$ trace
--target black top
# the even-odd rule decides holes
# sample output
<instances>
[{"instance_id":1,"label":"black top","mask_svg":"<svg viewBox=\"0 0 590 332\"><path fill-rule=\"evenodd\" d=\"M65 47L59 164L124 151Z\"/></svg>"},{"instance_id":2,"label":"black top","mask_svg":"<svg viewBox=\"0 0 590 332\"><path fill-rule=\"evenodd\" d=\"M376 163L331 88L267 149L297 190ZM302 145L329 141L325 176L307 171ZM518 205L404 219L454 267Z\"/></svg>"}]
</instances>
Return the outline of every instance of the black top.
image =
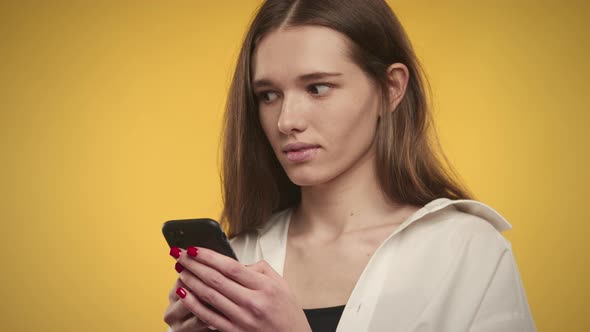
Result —
<instances>
[{"instance_id":1,"label":"black top","mask_svg":"<svg viewBox=\"0 0 590 332\"><path fill-rule=\"evenodd\" d=\"M313 332L331 332L336 331L337 326L343 312L345 305L340 306L312 309L304 309L305 314Z\"/></svg>"}]
</instances>

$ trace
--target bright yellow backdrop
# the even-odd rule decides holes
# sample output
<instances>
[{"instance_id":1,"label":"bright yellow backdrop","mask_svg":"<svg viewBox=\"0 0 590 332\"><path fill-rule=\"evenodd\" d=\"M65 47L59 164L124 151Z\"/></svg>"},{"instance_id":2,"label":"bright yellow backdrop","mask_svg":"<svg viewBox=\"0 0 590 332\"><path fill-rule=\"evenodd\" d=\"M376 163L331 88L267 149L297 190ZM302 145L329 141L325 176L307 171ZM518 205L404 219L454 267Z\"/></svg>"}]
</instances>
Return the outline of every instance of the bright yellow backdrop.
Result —
<instances>
[{"instance_id":1,"label":"bright yellow backdrop","mask_svg":"<svg viewBox=\"0 0 590 332\"><path fill-rule=\"evenodd\" d=\"M260 1L5 1L0 2L0 143L2 158L0 173L2 225L1 258L1 331L163 331L167 292L175 279L175 272L159 227L167 219L209 216L218 217L220 206L217 150L224 99L239 45L251 14ZM540 331L581 331L589 325L586 303L589 296L587 260L589 221L584 202L589 196L588 183L588 56L589 6L583 1L555 1L447 2L410 0L390 2L407 30L433 84L437 123L444 149L479 199L498 209L515 227L504 235L511 240L533 313Z\"/></svg>"}]
</instances>

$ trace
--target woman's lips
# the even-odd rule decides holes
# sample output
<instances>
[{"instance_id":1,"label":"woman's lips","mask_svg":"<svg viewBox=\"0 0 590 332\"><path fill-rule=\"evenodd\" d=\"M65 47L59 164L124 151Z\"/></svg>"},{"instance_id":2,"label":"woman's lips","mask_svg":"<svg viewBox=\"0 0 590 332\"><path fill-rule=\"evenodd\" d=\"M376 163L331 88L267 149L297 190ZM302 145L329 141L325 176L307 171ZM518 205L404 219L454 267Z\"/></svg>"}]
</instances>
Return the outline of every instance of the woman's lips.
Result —
<instances>
[{"instance_id":1,"label":"woman's lips","mask_svg":"<svg viewBox=\"0 0 590 332\"><path fill-rule=\"evenodd\" d=\"M286 152L287 158L290 161L295 163L299 163L307 161L312 159L315 155L319 147L307 147L309 148L305 148L298 150L294 150L288 151Z\"/></svg>"},{"instance_id":2,"label":"woman's lips","mask_svg":"<svg viewBox=\"0 0 590 332\"><path fill-rule=\"evenodd\" d=\"M299 163L307 161L313 158L320 147L320 145L310 143L302 142L293 142L284 146L282 150L286 154L288 161L295 163Z\"/></svg>"}]
</instances>

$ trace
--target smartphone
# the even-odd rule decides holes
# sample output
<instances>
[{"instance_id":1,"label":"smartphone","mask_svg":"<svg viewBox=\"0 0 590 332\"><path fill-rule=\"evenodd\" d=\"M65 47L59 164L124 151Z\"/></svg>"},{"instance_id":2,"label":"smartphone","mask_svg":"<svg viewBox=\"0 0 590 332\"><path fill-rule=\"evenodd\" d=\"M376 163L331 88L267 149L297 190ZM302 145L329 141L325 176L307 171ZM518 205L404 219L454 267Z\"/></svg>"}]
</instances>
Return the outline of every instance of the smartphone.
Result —
<instances>
[{"instance_id":1,"label":"smartphone","mask_svg":"<svg viewBox=\"0 0 590 332\"><path fill-rule=\"evenodd\" d=\"M162 229L163 234L170 248L174 246L185 249L190 246L207 248L215 251L219 253L237 260L237 258L225 235L218 222L214 220L205 218L194 219L172 220L164 222Z\"/></svg>"}]
</instances>

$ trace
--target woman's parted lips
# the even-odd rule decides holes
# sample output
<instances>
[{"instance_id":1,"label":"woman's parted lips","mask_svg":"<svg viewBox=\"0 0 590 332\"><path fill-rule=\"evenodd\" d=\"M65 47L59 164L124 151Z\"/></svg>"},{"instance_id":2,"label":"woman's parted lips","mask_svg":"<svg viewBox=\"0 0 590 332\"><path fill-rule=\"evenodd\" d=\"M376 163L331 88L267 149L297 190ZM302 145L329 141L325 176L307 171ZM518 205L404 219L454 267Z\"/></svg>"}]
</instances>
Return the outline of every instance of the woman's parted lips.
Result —
<instances>
[{"instance_id":1,"label":"woman's parted lips","mask_svg":"<svg viewBox=\"0 0 590 332\"><path fill-rule=\"evenodd\" d=\"M284 146L282 150L285 153L293 151L297 151L305 149L314 148L320 147L320 145L300 142L295 142L297 143L291 143Z\"/></svg>"}]
</instances>

